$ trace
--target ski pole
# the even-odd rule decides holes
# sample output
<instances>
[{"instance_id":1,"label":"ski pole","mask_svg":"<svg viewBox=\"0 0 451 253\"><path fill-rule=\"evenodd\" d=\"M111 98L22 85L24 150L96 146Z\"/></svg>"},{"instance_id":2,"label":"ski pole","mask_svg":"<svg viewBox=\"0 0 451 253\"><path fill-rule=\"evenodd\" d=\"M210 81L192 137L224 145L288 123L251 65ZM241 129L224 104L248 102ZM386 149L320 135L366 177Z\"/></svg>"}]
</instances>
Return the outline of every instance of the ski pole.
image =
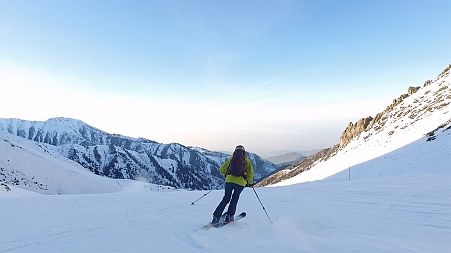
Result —
<instances>
[{"instance_id":1,"label":"ski pole","mask_svg":"<svg viewBox=\"0 0 451 253\"><path fill-rule=\"evenodd\" d=\"M191 201L191 205L193 205L201 199L210 193L215 189L225 183L223 181L222 183L217 185L214 187L209 191L202 196L196 200L192 202Z\"/></svg>"},{"instance_id":2,"label":"ski pole","mask_svg":"<svg viewBox=\"0 0 451 253\"><path fill-rule=\"evenodd\" d=\"M262 207L267 217L271 224L272 223L273 223L268 214L259 197L254 187L253 186L252 184L252 188L254 192Z\"/></svg>"}]
</instances>

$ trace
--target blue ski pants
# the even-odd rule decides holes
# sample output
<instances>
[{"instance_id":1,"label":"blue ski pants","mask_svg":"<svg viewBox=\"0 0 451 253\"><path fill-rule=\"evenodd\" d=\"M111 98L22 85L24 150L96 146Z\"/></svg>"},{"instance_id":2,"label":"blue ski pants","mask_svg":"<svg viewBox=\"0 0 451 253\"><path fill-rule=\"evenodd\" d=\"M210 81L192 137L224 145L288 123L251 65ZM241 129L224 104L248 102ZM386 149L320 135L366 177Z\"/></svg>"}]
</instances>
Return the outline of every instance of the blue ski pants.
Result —
<instances>
[{"instance_id":1,"label":"blue ski pants","mask_svg":"<svg viewBox=\"0 0 451 253\"><path fill-rule=\"evenodd\" d=\"M226 182L225 185L225 194L222 200L217 207L212 215L217 217L221 216L227 204L230 202L227 213L232 216L235 215L237 203L238 203L239 197L244 187L240 185L234 183Z\"/></svg>"}]
</instances>

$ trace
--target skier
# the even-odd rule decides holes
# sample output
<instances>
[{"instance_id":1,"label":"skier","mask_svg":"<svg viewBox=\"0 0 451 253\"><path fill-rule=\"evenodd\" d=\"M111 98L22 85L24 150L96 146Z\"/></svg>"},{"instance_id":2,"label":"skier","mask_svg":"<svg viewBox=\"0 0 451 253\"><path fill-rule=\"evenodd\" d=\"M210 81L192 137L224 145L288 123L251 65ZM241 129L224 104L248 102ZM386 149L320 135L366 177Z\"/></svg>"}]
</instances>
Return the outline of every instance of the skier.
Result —
<instances>
[{"instance_id":1,"label":"skier","mask_svg":"<svg viewBox=\"0 0 451 253\"><path fill-rule=\"evenodd\" d=\"M220 222L220 218L227 204L230 202L225 219L224 224L234 220L234 216L236 211L236 208L240 194L245 186L253 186L253 178L254 174L251 162L246 156L245 148L241 145L236 147L232 157L227 160L220 168L220 173L225 176L225 193L223 198L213 213L213 218L211 224L217 224Z\"/></svg>"}]
</instances>

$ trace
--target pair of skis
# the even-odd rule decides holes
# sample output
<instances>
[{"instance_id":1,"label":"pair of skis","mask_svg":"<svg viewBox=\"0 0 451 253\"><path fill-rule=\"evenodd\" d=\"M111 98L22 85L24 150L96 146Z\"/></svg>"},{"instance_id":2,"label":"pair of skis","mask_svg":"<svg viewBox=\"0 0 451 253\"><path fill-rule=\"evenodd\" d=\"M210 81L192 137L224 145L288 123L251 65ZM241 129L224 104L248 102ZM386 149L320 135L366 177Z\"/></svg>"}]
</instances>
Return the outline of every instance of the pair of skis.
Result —
<instances>
[{"instance_id":1,"label":"pair of skis","mask_svg":"<svg viewBox=\"0 0 451 253\"><path fill-rule=\"evenodd\" d=\"M218 223L214 224L210 223L204 226L203 225L203 229L208 229L212 227L217 228L221 227L230 223L232 223L241 219L247 216L245 212L243 212L236 216L235 215L234 221L227 222L227 223L225 222L226 216L227 213L223 214L220 218Z\"/></svg>"}]
</instances>

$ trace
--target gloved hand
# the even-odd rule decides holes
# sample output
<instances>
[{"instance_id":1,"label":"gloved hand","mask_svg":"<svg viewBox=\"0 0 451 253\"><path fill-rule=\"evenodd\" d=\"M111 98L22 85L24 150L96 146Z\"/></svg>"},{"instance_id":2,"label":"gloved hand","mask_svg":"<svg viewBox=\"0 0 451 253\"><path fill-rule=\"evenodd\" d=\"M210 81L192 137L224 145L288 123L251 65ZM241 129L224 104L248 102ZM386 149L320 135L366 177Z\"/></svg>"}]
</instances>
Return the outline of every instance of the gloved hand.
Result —
<instances>
[{"instance_id":1,"label":"gloved hand","mask_svg":"<svg viewBox=\"0 0 451 253\"><path fill-rule=\"evenodd\" d=\"M247 183L246 187L253 187L255 185L253 183L251 184L252 183Z\"/></svg>"}]
</instances>

